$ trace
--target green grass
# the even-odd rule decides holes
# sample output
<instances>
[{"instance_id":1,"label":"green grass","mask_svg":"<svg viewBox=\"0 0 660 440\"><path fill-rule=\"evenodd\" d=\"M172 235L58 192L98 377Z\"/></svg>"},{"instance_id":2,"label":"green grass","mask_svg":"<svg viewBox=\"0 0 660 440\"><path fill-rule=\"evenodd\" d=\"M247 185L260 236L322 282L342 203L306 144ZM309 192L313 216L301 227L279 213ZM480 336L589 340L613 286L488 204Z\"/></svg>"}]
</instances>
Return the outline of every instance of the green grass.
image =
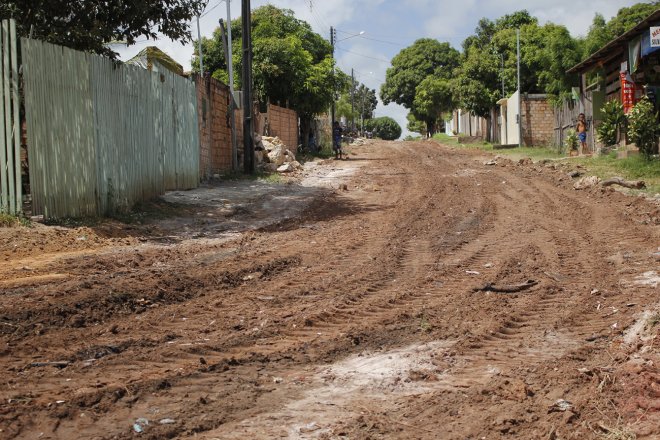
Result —
<instances>
[{"instance_id":1,"label":"green grass","mask_svg":"<svg viewBox=\"0 0 660 440\"><path fill-rule=\"evenodd\" d=\"M624 159L616 159L616 151L605 156L581 157L566 159L566 155L560 154L554 148L546 147L523 147L508 149L494 150L492 144L486 143L479 143L463 144L459 143L456 137L451 137L445 134L437 134L433 138L446 145L464 148L476 148L516 160L524 158L530 158L535 161L565 159L567 163L584 166L587 170L588 174L597 176L603 179L619 176L627 180L644 180L647 188L641 191L633 190L635 192L643 192L651 194L660 193L660 160L656 159L648 161L641 156L634 156Z\"/></svg>"},{"instance_id":2,"label":"green grass","mask_svg":"<svg viewBox=\"0 0 660 440\"><path fill-rule=\"evenodd\" d=\"M660 193L660 160L657 159L649 161L645 160L642 156L632 156L625 159L617 159L615 151L607 156L576 158L572 159L570 162L584 166L587 169L589 174L595 175L603 179L618 176L628 180L641 180L645 181L647 188L643 191L651 194Z\"/></svg>"}]
</instances>

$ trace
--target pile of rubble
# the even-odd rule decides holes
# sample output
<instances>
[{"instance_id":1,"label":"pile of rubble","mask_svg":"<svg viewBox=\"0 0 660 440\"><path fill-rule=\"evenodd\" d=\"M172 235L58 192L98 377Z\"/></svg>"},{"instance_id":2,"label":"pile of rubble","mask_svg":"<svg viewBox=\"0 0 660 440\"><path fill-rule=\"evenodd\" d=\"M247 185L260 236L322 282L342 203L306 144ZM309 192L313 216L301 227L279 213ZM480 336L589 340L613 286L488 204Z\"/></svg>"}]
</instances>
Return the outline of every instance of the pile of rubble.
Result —
<instances>
[{"instance_id":1,"label":"pile of rubble","mask_svg":"<svg viewBox=\"0 0 660 440\"><path fill-rule=\"evenodd\" d=\"M255 164L258 169L267 172L273 172L288 173L303 169L301 164L296 160L295 153L288 148L278 137L256 136L255 141Z\"/></svg>"}]
</instances>

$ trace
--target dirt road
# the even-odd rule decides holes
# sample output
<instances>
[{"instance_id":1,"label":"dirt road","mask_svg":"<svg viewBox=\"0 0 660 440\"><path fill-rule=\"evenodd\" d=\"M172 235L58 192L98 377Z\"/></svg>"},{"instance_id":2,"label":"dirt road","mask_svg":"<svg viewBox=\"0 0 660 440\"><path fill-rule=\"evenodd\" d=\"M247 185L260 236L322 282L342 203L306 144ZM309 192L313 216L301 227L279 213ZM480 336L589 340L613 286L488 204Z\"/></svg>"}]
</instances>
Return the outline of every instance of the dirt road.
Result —
<instances>
[{"instance_id":1,"label":"dirt road","mask_svg":"<svg viewBox=\"0 0 660 440\"><path fill-rule=\"evenodd\" d=\"M234 439L598 439L660 439L659 299L660 235L658 206L644 199L598 189L575 191L564 167L497 160L494 166L478 152L453 150L432 142L374 143L352 149L350 161L317 163L303 183L246 189L232 184L169 196L173 201L189 203L160 218L136 224L109 223L83 228L0 229L0 399L0 438L86 439L165 438ZM247 200L239 206L223 196L231 193Z\"/></svg>"}]
</instances>

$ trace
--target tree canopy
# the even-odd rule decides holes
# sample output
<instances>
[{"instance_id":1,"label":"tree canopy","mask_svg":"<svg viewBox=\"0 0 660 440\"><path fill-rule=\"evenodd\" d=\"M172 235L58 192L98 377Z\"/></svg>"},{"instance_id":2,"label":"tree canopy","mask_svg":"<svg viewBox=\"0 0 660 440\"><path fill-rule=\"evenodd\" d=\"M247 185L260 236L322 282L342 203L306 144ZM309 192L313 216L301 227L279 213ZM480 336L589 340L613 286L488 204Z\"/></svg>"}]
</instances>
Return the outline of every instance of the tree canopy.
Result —
<instances>
[{"instance_id":1,"label":"tree canopy","mask_svg":"<svg viewBox=\"0 0 660 440\"><path fill-rule=\"evenodd\" d=\"M79 50L93 52L113 57L117 55L107 44L114 41L122 41L129 45L133 44L141 37L156 40L158 32L174 40L185 42L191 41L190 21L204 10L208 0L159 0L155 1L101 0L6 0L0 3L0 19L16 18L18 34L22 36L28 36Z\"/></svg>"},{"instance_id":2,"label":"tree canopy","mask_svg":"<svg viewBox=\"0 0 660 440\"><path fill-rule=\"evenodd\" d=\"M401 105L410 110L415 119L426 123L428 132L433 133L436 121L442 111L452 110L452 95L448 81L459 64L460 56L459 52L447 43L441 43L432 39L427 38L417 40L410 46L400 51L392 60L392 67L386 71L386 81L381 87L380 96L384 104L394 102Z\"/></svg>"},{"instance_id":3,"label":"tree canopy","mask_svg":"<svg viewBox=\"0 0 660 440\"><path fill-rule=\"evenodd\" d=\"M378 102L375 90L369 88L363 84L356 82L352 85L349 77L347 87L341 91L340 96L336 104L336 115L345 117L349 120L355 120L357 126L361 119L367 120L373 118L373 113L377 106ZM351 90L354 95L351 97ZM352 100L353 105L350 104Z\"/></svg>"},{"instance_id":4,"label":"tree canopy","mask_svg":"<svg viewBox=\"0 0 660 440\"><path fill-rule=\"evenodd\" d=\"M386 140L396 140L401 136L402 130L399 124L392 118L387 116L380 117L371 119L366 123L367 129L374 131L374 136Z\"/></svg>"},{"instance_id":5,"label":"tree canopy","mask_svg":"<svg viewBox=\"0 0 660 440\"><path fill-rule=\"evenodd\" d=\"M295 17L293 11L266 5L252 11L253 69L254 92L257 98L262 102L268 101L295 109L302 118L309 118L326 110L332 101L335 90L345 83L345 78L333 73L334 65L331 55L332 49L330 43L314 32L309 24ZM204 66L216 78L224 82L228 81L227 67L222 42L220 29L217 28L210 39L203 38ZM232 59L236 72L240 72L242 63L241 49L242 33L241 20L232 20ZM199 70L199 62L196 52L192 64L194 70ZM241 87L241 75L234 75L236 87Z\"/></svg>"},{"instance_id":6,"label":"tree canopy","mask_svg":"<svg viewBox=\"0 0 660 440\"><path fill-rule=\"evenodd\" d=\"M385 83L381 86L380 95L385 106L392 101L409 109L412 109L417 87L424 79L431 75L441 79L447 79L451 77L453 71L459 64L460 55L458 51L450 46L447 42L441 43L434 39L424 38L416 41L410 46L400 51L392 60L392 66L387 70Z\"/></svg>"},{"instance_id":7,"label":"tree canopy","mask_svg":"<svg viewBox=\"0 0 660 440\"><path fill-rule=\"evenodd\" d=\"M521 93L545 93L557 98L568 93L572 84L572 79L565 71L578 62L580 57L580 46L564 26L548 23L542 26L538 25L538 20L523 10L502 17L494 22L484 18L480 21L474 35L467 38L463 43L464 50L460 66L456 69L453 83L456 100L462 108L480 116L487 117L498 99L507 96L517 89L517 54L516 29L520 29L521 53Z\"/></svg>"},{"instance_id":8,"label":"tree canopy","mask_svg":"<svg viewBox=\"0 0 660 440\"><path fill-rule=\"evenodd\" d=\"M619 10L616 16L607 22L601 13L596 13L587 35L582 42L583 49L581 58L585 59L609 42L632 28L660 7L660 1L652 1L650 2L638 3L629 7L624 7Z\"/></svg>"}]
</instances>

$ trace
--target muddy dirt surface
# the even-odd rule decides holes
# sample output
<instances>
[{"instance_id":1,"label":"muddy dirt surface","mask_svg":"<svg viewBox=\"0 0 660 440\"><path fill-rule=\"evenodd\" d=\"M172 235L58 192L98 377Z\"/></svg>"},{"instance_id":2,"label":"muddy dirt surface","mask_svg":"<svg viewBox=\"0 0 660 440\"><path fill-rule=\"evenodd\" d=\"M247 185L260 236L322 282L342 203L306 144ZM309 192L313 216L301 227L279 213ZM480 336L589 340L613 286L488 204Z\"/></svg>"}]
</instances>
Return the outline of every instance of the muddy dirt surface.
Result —
<instances>
[{"instance_id":1,"label":"muddy dirt surface","mask_svg":"<svg viewBox=\"0 0 660 440\"><path fill-rule=\"evenodd\" d=\"M86 227L0 228L0 438L84 439L175 438L224 439L601 439L660 439L660 296L660 230L657 203L599 188L576 191L564 165L523 163L483 156L482 152L455 150L433 142L375 143L351 149L350 160L307 163L304 174L278 185L250 181L217 183L191 192L170 193L161 203L164 215L146 215L130 224L113 221Z\"/></svg>"}]
</instances>

